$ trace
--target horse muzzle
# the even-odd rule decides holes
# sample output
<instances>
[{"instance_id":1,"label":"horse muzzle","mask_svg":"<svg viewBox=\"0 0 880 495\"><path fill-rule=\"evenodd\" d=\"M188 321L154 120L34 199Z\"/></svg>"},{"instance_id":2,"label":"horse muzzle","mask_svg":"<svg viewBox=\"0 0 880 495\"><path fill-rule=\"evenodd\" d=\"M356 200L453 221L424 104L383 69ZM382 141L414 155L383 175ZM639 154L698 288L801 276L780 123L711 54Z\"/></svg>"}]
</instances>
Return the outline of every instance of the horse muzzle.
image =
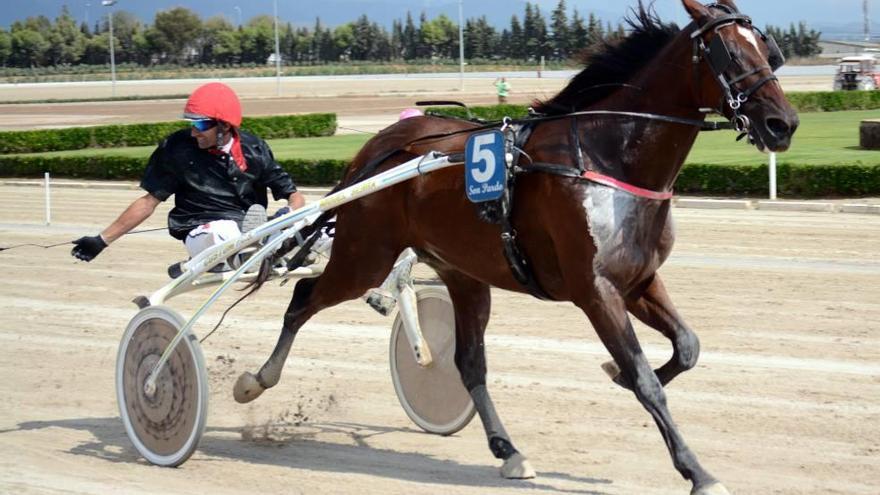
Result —
<instances>
[{"instance_id":1,"label":"horse muzzle","mask_svg":"<svg viewBox=\"0 0 880 495\"><path fill-rule=\"evenodd\" d=\"M788 111L767 112L752 120L751 126L749 130L749 136L759 150L773 152L782 152L787 151L790 147L793 136L800 124L797 114L792 110Z\"/></svg>"}]
</instances>

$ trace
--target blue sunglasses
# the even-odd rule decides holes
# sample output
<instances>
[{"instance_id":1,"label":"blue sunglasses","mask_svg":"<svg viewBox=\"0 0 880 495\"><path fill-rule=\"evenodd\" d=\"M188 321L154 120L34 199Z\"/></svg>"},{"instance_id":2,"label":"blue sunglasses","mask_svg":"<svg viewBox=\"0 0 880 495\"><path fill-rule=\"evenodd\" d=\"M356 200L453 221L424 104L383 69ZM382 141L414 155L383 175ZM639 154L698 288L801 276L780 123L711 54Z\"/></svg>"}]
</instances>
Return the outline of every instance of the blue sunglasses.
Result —
<instances>
[{"instance_id":1,"label":"blue sunglasses","mask_svg":"<svg viewBox=\"0 0 880 495\"><path fill-rule=\"evenodd\" d=\"M204 132L213 128L217 125L217 121L212 119L203 119L199 120L191 120L191 126L200 132Z\"/></svg>"}]
</instances>

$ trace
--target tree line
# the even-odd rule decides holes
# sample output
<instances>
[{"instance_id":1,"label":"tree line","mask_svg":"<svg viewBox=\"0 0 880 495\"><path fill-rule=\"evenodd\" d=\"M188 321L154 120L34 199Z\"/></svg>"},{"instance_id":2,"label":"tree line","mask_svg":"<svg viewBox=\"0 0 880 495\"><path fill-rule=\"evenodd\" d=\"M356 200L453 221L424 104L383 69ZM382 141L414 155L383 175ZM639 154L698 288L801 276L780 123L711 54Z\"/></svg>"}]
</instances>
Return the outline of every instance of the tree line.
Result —
<instances>
[{"instance_id":1,"label":"tree line","mask_svg":"<svg viewBox=\"0 0 880 495\"><path fill-rule=\"evenodd\" d=\"M187 8L178 7L156 13L152 24L143 23L130 12L113 11L113 33L116 62L147 66L158 64L193 65L228 65L265 64L275 50L273 17L264 15L253 17L242 26L235 26L224 16L205 19ZM404 19L395 20L389 30L363 15L354 21L335 27L324 26L318 19L312 27L296 27L287 22L279 25L280 51L284 64L316 64L361 61L381 62L450 60L459 57L458 24L443 14L431 20L423 12L416 22L409 11ZM533 62L544 58L551 61L564 61L597 44L616 40L627 35L624 25L604 22L591 13L585 17L575 8L570 16L565 0L560 0L547 18L537 4L527 2L522 17L513 14L508 24L499 30L484 17L466 19L464 27L464 50L466 59L474 61L507 60ZM65 6L53 21L43 15L12 23L8 31L0 28L0 67L33 67L106 64L109 60L110 33L106 16L94 25L78 24ZM818 33L811 31L802 23L797 29L768 28L788 55L812 56L818 53Z\"/></svg>"},{"instance_id":2,"label":"tree line","mask_svg":"<svg viewBox=\"0 0 880 495\"><path fill-rule=\"evenodd\" d=\"M806 23L800 22L797 27L792 23L788 30L779 27L771 26L767 26L767 34L772 35L776 40L785 57L789 58L793 56L804 57L810 57L820 55L822 50L819 44L821 33L815 30L808 29Z\"/></svg>"}]
</instances>

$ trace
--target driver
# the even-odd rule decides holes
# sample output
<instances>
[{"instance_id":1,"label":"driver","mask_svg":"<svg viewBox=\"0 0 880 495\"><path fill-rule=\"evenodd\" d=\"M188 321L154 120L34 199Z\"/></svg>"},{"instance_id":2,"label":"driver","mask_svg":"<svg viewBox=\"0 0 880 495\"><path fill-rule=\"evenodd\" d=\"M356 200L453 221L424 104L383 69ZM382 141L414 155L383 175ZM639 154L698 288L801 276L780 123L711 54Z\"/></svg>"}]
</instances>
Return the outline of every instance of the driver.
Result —
<instances>
[{"instance_id":1,"label":"driver","mask_svg":"<svg viewBox=\"0 0 880 495\"><path fill-rule=\"evenodd\" d=\"M185 104L183 118L190 121L192 128L173 133L164 140L152 154L140 185L147 193L132 202L120 216L99 234L76 239L71 254L82 261L90 262L110 244L136 227L152 215L158 205L174 194L175 204L168 217L168 228L171 236L184 242L189 255L193 257L209 247L240 235L266 221L267 188L271 190L275 200L287 199L288 207L282 208L274 217L305 205L304 196L298 191L291 178L275 160L271 150L265 141L240 129L242 114L239 98L231 88L221 83L208 83L196 89Z\"/></svg>"}]
</instances>

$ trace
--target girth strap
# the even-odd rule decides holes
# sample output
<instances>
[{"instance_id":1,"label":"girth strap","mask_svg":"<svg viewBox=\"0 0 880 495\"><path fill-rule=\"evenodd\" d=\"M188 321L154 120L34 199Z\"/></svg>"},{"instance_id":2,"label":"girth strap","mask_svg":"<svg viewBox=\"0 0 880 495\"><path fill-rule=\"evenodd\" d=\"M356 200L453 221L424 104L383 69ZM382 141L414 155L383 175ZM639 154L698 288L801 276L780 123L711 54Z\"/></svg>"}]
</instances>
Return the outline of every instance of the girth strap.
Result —
<instances>
[{"instance_id":1,"label":"girth strap","mask_svg":"<svg viewBox=\"0 0 880 495\"><path fill-rule=\"evenodd\" d=\"M629 194L647 199L657 200L661 201L671 199L674 194L670 191L655 191L639 187L600 173L587 170L581 173L570 167L558 164L540 162L536 162L519 168L523 173L538 172L584 180L600 184L629 193Z\"/></svg>"},{"instance_id":2,"label":"girth strap","mask_svg":"<svg viewBox=\"0 0 880 495\"><path fill-rule=\"evenodd\" d=\"M530 123L521 127L513 129L506 137L505 149L509 151L513 158L511 162L507 167L507 186L500 201L501 211L501 223L502 232L501 236L503 251L510 270L515 280L525 288L533 296L542 300L552 300L551 296L542 288L535 277L528 258L517 242L517 234L511 222L511 216L513 209L513 193L515 188L517 164L522 154L522 150L531 135L534 126Z\"/></svg>"}]
</instances>

